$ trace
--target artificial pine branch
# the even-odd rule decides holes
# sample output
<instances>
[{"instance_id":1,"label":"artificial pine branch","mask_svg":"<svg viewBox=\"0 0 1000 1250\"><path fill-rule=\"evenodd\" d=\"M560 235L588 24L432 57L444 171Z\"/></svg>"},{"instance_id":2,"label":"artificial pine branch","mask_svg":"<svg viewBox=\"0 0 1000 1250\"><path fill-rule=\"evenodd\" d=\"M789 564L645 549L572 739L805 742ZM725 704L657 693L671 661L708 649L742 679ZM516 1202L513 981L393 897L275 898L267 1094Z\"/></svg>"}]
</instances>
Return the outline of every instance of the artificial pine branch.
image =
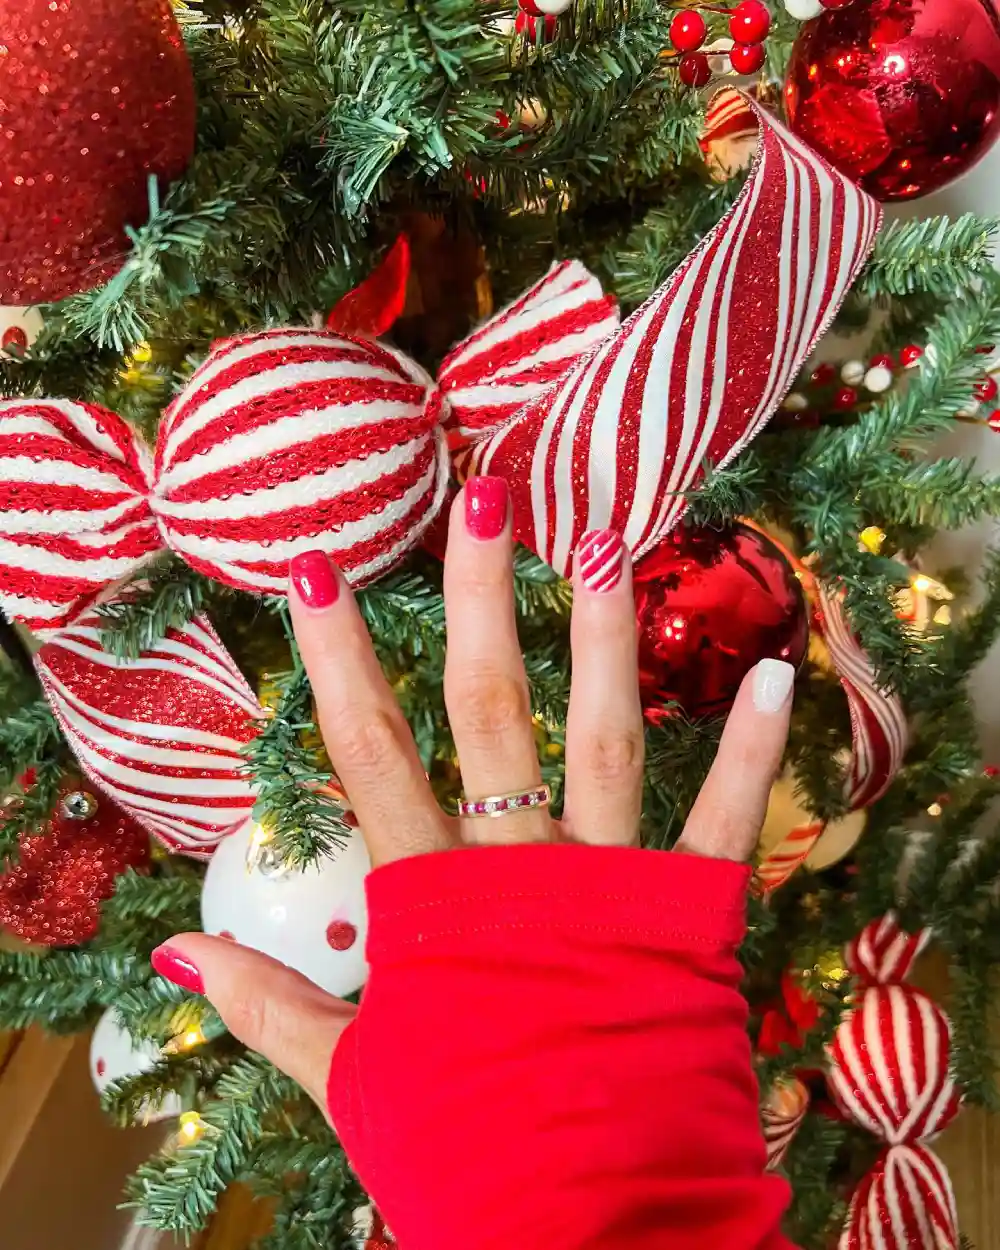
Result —
<instances>
[{"instance_id":1,"label":"artificial pine branch","mask_svg":"<svg viewBox=\"0 0 1000 1250\"><path fill-rule=\"evenodd\" d=\"M150 650L165 637L170 629L180 629L202 610L211 592L211 582L169 553L151 567L144 569L142 579L129 585L127 595L96 606L95 611L105 624L101 631L101 643L105 650L120 660L133 659Z\"/></svg>"},{"instance_id":2,"label":"artificial pine branch","mask_svg":"<svg viewBox=\"0 0 1000 1250\"><path fill-rule=\"evenodd\" d=\"M999 228L997 221L968 213L951 222L947 216L893 222L881 232L871 257L855 287L868 296L906 296L918 291L942 298L952 298L955 292L974 286L977 279L992 268L993 245Z\"/></svg>"}]
</instances>

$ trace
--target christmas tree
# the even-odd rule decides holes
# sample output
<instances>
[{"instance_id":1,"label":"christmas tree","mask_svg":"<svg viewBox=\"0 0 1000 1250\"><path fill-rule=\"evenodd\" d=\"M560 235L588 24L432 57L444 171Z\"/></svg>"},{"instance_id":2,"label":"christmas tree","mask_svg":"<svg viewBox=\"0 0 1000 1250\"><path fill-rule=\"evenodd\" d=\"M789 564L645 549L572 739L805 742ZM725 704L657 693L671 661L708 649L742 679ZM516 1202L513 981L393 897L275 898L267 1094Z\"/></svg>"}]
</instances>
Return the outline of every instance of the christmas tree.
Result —
<instances>
[{"instance_id":1,"label":"christmas tree","mask_svg":"<svg viewBox=\"0 0 1000 1250\"><path fill-rule=\"evenodd\" d=\"M508 476L515 506L517 603L543 773L559 804L569 675L567 561L581 510L610 509L634 549L646 716L645 845L671 847L711 763L725 711L743 674L766 654L800 663L791 740L763 837L744 959L769 1156L793 1183L788 1236L818 1249L883 1207L893 1169L918 1197L894 1245L959 1245L947 1175L925 1143L966 1102L998 1104L988 1018L1000 943L1000 842L982 822L999 784L981 758L966 686L1000 630L1000 560L973 586L961 569L930 576L920 555L936 532L1000 513L1000 481L933 447L958 421L1000 423L988 359L1000 337L1000 289L989 259L997 223L969 217L880 226L875 198L913 198L967 168L995 136L997 114L973 106L1000 83L1000 43L985 0L898 0L890 31L885 0L791 0L773 15L755 0L728 7L640 0L423 0L137 0L61 6L0 0L11 49L0 250L5 302L42 306L4 334L0 374L0 526L2 831L0 1029L93 1027L95 1081L117 1122L179 1116L171 1143L129 1183L140 1220L187 1235L206 1226L227 1186L241 1180L275 1202L271 1248L353 1247L364 1198L322 1113L277 1069L236 1042L207 1003L154 975L149 952L177 931L203 927L276 954L336 994L356 994L364 983L364 848L319 736L282 593L288 556L321 545L345 567L442 804L454 812L461 783L441 695L445 646L438 520L452 482L475 470ZM907 73L968 74L976 90L950 92L948 124L870 114L878 93L829 79L848 57L908 39L917 15L938 53ZM880 1110L879 1083L924 1044L916 1026L868 1038L861 1002L919 1001L906 978L928 942L948 957L953 991L946 1010L920 997L939 1063L921 1067L919 1128ZM292 900L296 933L270 931L262 920L276 889ZM575 395L590 414L556 455ZM713 92L737 72L754 96ZM365 404L368 419L314 417ZM839 349L837 331L862 336L863 349ZM647 438L663 439L650 482Z\"/></svg>"}]
</instances>

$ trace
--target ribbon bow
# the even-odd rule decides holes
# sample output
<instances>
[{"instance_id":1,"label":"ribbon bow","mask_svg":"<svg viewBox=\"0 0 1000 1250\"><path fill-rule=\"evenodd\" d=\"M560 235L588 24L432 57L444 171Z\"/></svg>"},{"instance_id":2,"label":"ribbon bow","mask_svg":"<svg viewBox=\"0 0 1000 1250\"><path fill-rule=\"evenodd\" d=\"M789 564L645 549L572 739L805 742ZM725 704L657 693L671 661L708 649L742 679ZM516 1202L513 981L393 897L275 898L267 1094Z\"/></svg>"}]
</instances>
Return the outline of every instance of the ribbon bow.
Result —
<instances>
[{"instance_id":1,"label":"ribbon bow","mask_svg":"<svg viewBox=\"0 0 1000 1250\"><path fill-rule=\"evenodd\" d=\"M841 1022L829 1050L828 1086L840 1110L886 1144L874 1166L855 1189L840 1248L851 1250L957 1250L959 1241L954 1194L946 1168L926 1144L947 1127L959 1111L959 1096L949 1071L950 1027L946 1014L925 994L904 982L916 959L931 938L929 929L913 935L903 932L893 912L867 926L845 950L846 964L861 982L854 1008Z\"/></svg>"}]
</instances>

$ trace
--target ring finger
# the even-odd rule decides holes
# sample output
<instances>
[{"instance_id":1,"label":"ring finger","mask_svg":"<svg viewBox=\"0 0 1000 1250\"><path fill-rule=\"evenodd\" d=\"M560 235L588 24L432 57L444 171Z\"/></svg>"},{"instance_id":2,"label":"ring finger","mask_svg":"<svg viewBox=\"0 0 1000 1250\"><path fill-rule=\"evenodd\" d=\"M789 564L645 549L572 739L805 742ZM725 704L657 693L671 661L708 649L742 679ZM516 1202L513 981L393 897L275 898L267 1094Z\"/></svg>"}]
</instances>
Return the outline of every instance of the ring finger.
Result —
<instances>
[{"instance_id":1,"label":"ring finger","mask_svg":"<svg viewBox=\"0 0 1000 1250\"><path fill-rule=\"evenodd\" d=\"M474 477L467 482L452 507L444 581L444 590L448 643L445 671L445 698L467 798L474 801L538 788L541 778L530 712L529 692L515 624L509 496L506 483L500 478ZM551 836L551 820L545 809L529 809L491 818L467 818L464 831L470 841L497 843L545 840Z\"/></svg>"}]
</instances>

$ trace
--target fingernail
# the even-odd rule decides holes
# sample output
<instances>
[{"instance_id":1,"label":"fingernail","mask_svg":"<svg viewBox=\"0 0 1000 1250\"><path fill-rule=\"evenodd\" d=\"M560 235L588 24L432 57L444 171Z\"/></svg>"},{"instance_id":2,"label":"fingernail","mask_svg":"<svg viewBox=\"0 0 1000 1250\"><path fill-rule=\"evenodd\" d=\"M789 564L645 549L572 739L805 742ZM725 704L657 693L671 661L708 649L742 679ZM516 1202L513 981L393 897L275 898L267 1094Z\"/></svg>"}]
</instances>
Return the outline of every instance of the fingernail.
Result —
<instances>
[{"instance_id":1,"label":"fingernail","mask_svg":"<svg viewBox=\"0 0 1000 1250\"><path fill-rule=\"evenodd\" d=\"M780 711L786 705L791 693L795 676L795 668L786 662L774 659L763 659L755 666L753 680L753 700L755 708L760 712L773 713Z\"/></svg>"},{"instance_id":2,"label":"fingernail","mask_svg":"<svg viewBox=\"0 0 1000 1250\"><path fill-rule=\"evenodd\" d=\"M201 975L195 965L190 960L167 943L156 948L151 955L151 963L155 971L161 976L184 989L199 994L204 994L204 987Z\"/></svg>"},{"instance_id":3,"label":"fingernail","mask_svg":"<svg viewBox=\"0 0 1000 1250\"><path fill-rule=\"evenodd\" d=\"M306 606L316 609L326 609L336 602L339 594L339 583L332 564L328 556L322 551L315 550L303 553L294 557L289 563L289 576L298 596Z\"/></svg>"},{"instance_id":4,"label":"fingernail","mask_svg":"<svg viewBox=\"0 0 1000 1250\"><path fill-rule=\"evenodd\" d=\"M509 495L506 481L500 477L478 476L469 479L465 486L465 519L467 531L478 540L491 540L500 536L506 525Z\"/></svg>"},{"instance_id":5,"label":"fingernail","mask_svg":"<svg viewBox=\"0 0 1000 1250\"><path fill-rule=\"evenodd\" d=\"M583 584L588 590L598 593L606 593L614 589L621 579L625 548L621 535L614 529L591 530L583 536L578 547L579 570Z\"/></svg>"}]
</instances>

